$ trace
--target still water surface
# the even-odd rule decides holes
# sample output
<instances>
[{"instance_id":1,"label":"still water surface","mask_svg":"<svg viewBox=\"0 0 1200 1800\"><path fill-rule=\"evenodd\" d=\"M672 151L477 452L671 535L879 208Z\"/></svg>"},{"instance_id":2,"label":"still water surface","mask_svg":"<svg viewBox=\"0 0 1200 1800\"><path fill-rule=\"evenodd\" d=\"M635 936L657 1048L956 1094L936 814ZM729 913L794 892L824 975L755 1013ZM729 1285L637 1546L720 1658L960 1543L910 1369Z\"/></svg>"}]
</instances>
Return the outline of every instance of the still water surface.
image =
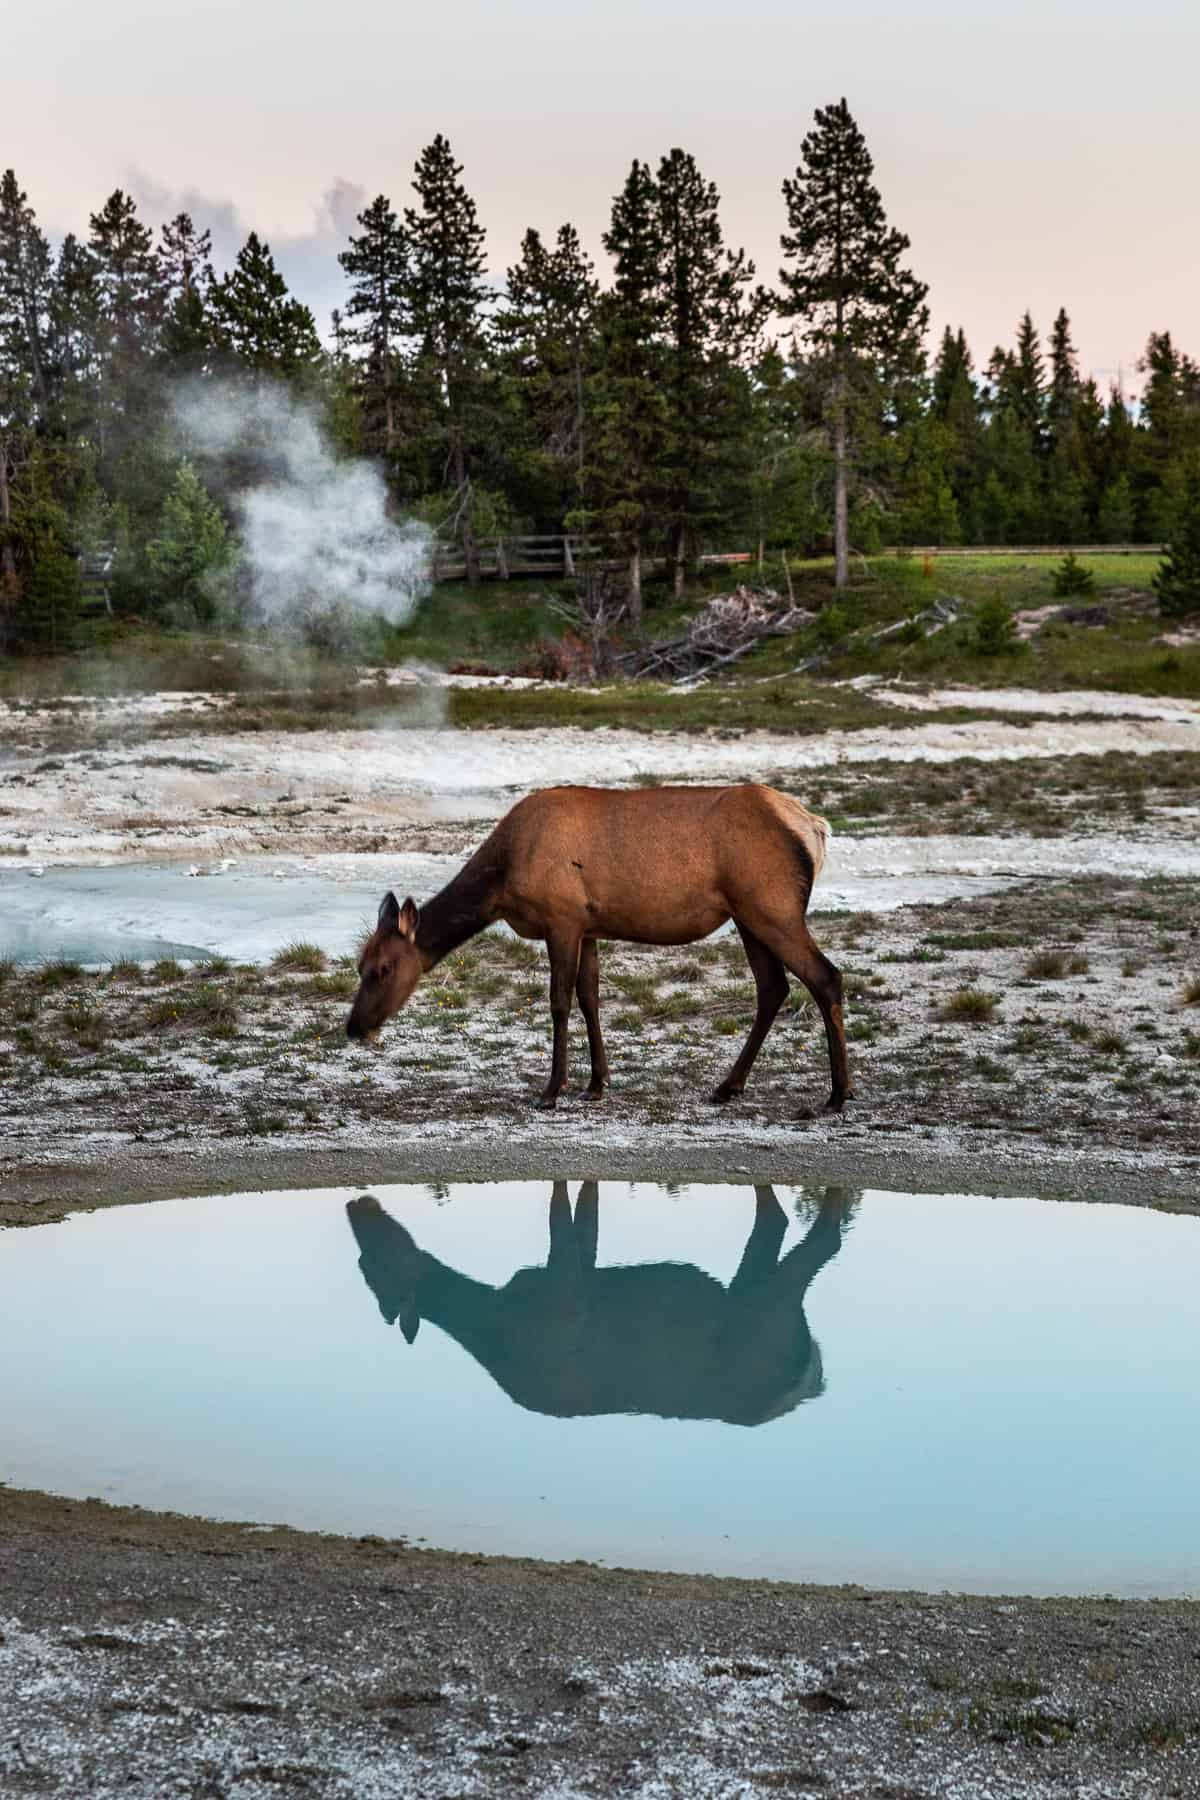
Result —
<instances>
[{"instance_id":1,"label":"still water surface","mask_svg":"<svg viewBox=\"0 0 1200 1800\"><path fill-rule=\"evenodd\" d=\"M444 1547L783 1578L1023 1592L1200 1593L1200 1308L1200 1221L1119 1207L817 1188L593 1184L574 1182L379 1188L366 1204L350 1189L227 1196L115 1209L33 1231L0 1233L0 1480L76 1495L350 1532L402 1535Z\"/></svg>"}]
</instances>

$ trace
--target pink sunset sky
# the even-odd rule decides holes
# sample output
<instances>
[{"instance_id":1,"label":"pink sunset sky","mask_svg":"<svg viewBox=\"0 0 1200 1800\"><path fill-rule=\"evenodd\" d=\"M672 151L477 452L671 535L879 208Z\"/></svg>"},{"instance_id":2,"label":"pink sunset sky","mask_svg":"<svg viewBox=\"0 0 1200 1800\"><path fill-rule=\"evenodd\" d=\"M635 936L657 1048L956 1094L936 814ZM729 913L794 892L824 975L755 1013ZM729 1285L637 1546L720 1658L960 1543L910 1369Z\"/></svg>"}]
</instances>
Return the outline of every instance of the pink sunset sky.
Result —
<instances>
[{"instance_id":1,"label":"pink sunset sky","mask_svg":"<svg viewBox=\"0 0 1200 1800\"><path fill-rule=\"evenodd\" d=\"M1028 306L1045 335L1058 306L1067 305L1084 369L1137 390L1136 363L1150 329L1170 329L1182 347L1200 355L1200 238L1196 199L1198 10L1187 1L1012 0L1000 10L922 0L899 6L848 0L836 7L767 0L717 6L714 0L520 0L411 5L408 0L148 0L40 0L6 22L6 90L0 164L13 164L48 232L87 231L87 216L116 185L134 191L153 220L184 205L213 230L219 260L230 258L251 226L268 239L291 283L325 323L343 293L335 257L360 206L381 190L403 205L417 151L439 129L450 138L488 233L489 271L500 280L525 228L573 220L604 273L601 237L612 198L634 156L654 162L675 144L691 151L722 194L726 239L749 249L766 281L776 279L783 211L780 189L816 107L845 95L869 142L889 219L912 237L911 265L929 283L934 332L962 323L981 365Z\"/></svg>"}]
</instances>

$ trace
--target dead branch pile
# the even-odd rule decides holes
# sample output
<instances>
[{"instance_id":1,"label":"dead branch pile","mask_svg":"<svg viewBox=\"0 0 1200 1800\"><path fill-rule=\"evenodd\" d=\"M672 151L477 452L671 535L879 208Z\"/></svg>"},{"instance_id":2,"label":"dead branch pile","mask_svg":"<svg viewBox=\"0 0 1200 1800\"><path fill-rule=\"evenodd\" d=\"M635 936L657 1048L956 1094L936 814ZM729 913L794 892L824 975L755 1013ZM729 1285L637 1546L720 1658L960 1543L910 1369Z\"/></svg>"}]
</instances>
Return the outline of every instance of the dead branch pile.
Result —
<instances>
[{"instance_id":1,"label":"dead branch pile","mask_svg":"<svg viewBox=\"0 0 1200 1800\"><path fill-rule=\"evenodd\" d=\"M741 658L763 640L792 633L811 623L815 614L785 602L774 589L740 586L730 593L714 597L690 622L681 636L637 646L615 657L615 667L630 677L682 683L702 679Z\"/></svg>"}]
</instances>

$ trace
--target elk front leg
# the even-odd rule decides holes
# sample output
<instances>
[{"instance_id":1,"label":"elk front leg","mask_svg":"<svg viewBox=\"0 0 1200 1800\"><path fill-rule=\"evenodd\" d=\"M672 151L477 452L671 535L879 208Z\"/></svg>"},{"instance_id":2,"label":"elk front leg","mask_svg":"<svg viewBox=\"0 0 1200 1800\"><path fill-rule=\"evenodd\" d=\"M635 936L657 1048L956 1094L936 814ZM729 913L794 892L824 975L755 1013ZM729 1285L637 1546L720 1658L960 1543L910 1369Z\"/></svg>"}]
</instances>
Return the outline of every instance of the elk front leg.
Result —
<instances>
[{"instance_id":1,"label":"elk front leg","mask_svg":"<svg viewBox=\"0 0 1200 1800\"><path fill-rule=\"evenodd\" d=\"M553 1048L550 1078L537 1104L544 1109L553 1109L566 1083L568 1028L572 999L579 971L581 939L577 937L572 939L549 939L548 946L550 961L550 1005L553 1027Z\"/></svg>"}]
</instances>

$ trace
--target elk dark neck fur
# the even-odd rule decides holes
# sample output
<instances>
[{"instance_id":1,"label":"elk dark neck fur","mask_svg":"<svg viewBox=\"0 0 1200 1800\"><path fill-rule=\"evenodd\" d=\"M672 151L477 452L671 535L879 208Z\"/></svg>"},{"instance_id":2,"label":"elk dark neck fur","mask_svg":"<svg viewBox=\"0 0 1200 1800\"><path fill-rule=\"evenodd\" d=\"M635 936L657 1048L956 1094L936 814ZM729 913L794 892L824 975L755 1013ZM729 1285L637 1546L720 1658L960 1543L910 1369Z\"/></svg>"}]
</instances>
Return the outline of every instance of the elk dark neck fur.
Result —
<instances>
[{"instance_id":1,"label":"elk dark neck fur","mask_svg":"<svg viewBox=\"0 0 1200 1800\"><path fill-rule=\"evenodd\" d=\"M497 871L494 864L481 864L473 857L448 885L421 907L416 934L416 946L428 959L431 968L466 941L488 927L495 918L488 905L497 886Z\"/></svg>"}]
</instances>

